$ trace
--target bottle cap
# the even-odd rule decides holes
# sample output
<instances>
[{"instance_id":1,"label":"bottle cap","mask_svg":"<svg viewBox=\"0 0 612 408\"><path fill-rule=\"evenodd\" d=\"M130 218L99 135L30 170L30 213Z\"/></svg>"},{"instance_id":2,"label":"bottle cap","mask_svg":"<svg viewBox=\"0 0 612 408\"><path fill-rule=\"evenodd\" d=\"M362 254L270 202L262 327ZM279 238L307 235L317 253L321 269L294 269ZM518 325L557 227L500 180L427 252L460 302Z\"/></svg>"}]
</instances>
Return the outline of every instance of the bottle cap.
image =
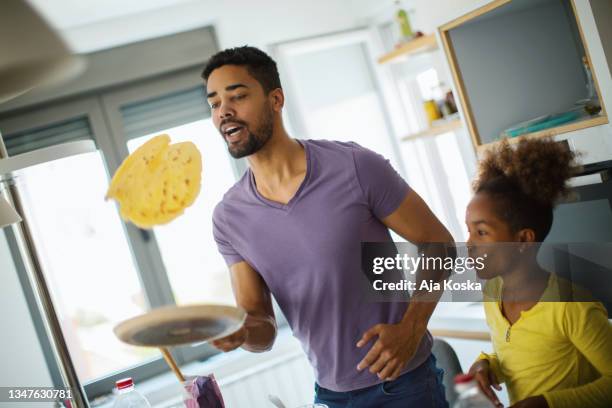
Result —
<instances>
[{"instance_id":1,"label":"bottle cap","mask_svg":"<svg viewBox=\"0 0 612 408\"><path fill-rule=\"evenodd\" d=\"M455 376L454 381L455 384L467 383L473 381L474 377L473 375L469 374L459 374Z\"/></svg>"},{"instance_id":2,"label":"bottle cap","mask_svg":"<svg viewBox=\"0 0 612 408\"><path fill-rule=\"evenodd\" d=\"M133 386L133 382L132 378L128 377L129 378L126 378L116 381L116 385L117 389L121 390L122 389L128 388L132 386Z\"/></svg>"}]
</instances>

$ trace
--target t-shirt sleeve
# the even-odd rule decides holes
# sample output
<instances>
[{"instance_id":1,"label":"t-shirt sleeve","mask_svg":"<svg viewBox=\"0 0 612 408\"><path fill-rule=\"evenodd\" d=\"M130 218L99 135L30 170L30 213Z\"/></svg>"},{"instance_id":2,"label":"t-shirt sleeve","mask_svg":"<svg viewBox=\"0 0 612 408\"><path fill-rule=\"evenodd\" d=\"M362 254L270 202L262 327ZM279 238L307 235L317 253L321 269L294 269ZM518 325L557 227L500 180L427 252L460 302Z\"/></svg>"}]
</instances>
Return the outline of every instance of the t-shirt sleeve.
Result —
<instances>
[{"instance_id":1,"label":"t-shirt sleeve","mask_svg":"<svg viewBox=\"0 0 612 408\"><path fill-rule=\"evenodd\" d=\"M389 161L379 154L353 143L353 153L357 176L360 187L374 215L380 219L385 218L396 210L402 202L410 190L410 187L392 166Z\"/></svg>"},{"instance_id":2,"label":"t-shirt sleeve","mask_svg":"<svg viewBox=\"0 0 612 408\"><path fill-rule=\"evenodd\" d=\"M601 303L595 302L567 302L564 315L564 323L566 334L578 350L593 366L600 374L599 378L594 381L575 387L545 392L544 396L551 408L598 407L612 407L612 324L609 322L607 312Z\"/></svg>"},{"instance_id":3,"label":"t-shirt sleeve","mask_svg":"<svg viewBox=\"0 0 612 408\"><path fill-rule=\"evenodd\" d=\"M213 215L213 235L219 251L228 266L235 264L244 260L242 256L235 250L230 241L228 236L227 225L224 220L223 211L223 204L219 203L215 208Z\"/></svg>"}]
</instances>

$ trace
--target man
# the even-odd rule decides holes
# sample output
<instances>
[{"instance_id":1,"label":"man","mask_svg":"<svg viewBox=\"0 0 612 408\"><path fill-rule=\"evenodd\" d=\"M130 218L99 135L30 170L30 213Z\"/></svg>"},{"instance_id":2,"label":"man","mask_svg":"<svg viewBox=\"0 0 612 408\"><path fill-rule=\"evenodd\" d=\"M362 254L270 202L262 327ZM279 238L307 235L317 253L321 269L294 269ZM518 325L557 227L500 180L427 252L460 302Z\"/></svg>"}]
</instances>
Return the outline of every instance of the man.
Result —
<instances>
[{"instance_id":1,"label":"man","mask_svg":"<svg viewBox=\"0 0 612 408\"><path fill-rule=\"evenodd\" d=\"M247 157L250 167L216 207L213 217L215 240L229 267L236 301L249 315L240 331L213 343L216 348L227 351L240 347L257 353L272 348L277 332L271 298L273 294L314 367L316 376L316 401L325 403L331 408L347 406L356 407L447 407L439 373L430 352L432 339L426 328L436 301L370 302L364 300L357 289L361 265L360 248L364 241L391 241L389 227L411 242L452 242L452 237L417 194L411 190L383 157L354 143L291 139L284 128L281 114L284 103L284 96L275 62L263 52L253 47L240 47L219 52L210 59L203 73L214 124L219 130L234 158Z\"/></svg>"}]
</instances>

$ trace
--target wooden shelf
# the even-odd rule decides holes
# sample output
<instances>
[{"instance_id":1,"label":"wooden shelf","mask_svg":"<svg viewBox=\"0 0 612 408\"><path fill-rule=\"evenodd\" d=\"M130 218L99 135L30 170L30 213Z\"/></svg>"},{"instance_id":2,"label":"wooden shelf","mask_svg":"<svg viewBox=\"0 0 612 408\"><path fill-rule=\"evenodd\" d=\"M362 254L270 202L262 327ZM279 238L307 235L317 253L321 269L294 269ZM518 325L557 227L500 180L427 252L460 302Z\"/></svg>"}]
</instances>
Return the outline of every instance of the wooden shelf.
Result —
<instances>
[{"instance_id":1,"label":"wooden shelf","mask_svg":"<svg viewBox=\"0 0 612 408\"><path fill-rule=\"evenodd\" d=\"M406 136L401 139L403 141L407 141L430 136L434 136L449 132L458 129L464 125L460 119L454 119L448 121L444 123L435 124L429 128L419 132Z\"/></svg>"},{"instance_id":2,"label":"wooden shelf","mask_svg":"<svg viewBox=\"0 0 612 408\"><path fill-rule=\"evenodd\" d=\"M423 52L434 50L438 48L438 44L434 33L417 38L398 47L394 50L380 57L377 61L381 64L387 63L404 58L410 55Z\"/></svg>"},{"instance_id":3,"label":"wooden shelf","mask_svg":"<svg viewBox=\"0 0 612 408\"><path fill-rule=\"evenodd\" d=\"M525 134L507 139L510 144L518 143L523 139L555 136L561 134L575 131L595 126L603 125L609 123L607 116L603 115L576 121L552 128ZM491 142L477 146L477 151L479 155L488 149L500 143L501 139L497 141Z\"/></svg>"}]
</instances>

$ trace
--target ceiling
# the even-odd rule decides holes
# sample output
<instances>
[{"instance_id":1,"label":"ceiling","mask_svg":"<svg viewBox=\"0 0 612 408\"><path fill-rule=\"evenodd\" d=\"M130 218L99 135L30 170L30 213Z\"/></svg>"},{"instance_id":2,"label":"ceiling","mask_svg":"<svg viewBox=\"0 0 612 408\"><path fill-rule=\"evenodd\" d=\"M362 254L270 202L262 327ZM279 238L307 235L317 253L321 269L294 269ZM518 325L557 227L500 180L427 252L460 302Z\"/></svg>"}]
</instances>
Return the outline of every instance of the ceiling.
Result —
<instances>
[{"instance_id":1,"label":"ceiling","mask_svg":"<svg viewBox=\"0 0 612 408\"><path fill-rule=\"evenodd\" d=\"M27 0L57 30L75 53L87 53L188 30L210 24L210 21L203 18L201 11L207 0Z\"/></svg>"},{"instance_id":2,"label":"ceiling","mask_svg":"<svg viewBox=\"0 0 612 408\"><path fill-rule=\"evenodd\" d=\"M26 0L35 7L60 34L74 52L84 54L153 38L161 37L214 24L219 46L224 47L246 44L261 46L295 38L300 38L349 29L356 26L351 4L353 0L199 0Z\"/></svg>"},{"instance_id":3,"label":"ceiling","mask_svg":"<svg viewBox=\"0 0 612 408\"><path fill-rule=\"evenodd\" d=\"M81 0L26 0L32 5L56 28L60 30L64 30L116 18L128 16L175 6L183 3L187 3L194 0Z\"/></svg>"}]
</instances>

